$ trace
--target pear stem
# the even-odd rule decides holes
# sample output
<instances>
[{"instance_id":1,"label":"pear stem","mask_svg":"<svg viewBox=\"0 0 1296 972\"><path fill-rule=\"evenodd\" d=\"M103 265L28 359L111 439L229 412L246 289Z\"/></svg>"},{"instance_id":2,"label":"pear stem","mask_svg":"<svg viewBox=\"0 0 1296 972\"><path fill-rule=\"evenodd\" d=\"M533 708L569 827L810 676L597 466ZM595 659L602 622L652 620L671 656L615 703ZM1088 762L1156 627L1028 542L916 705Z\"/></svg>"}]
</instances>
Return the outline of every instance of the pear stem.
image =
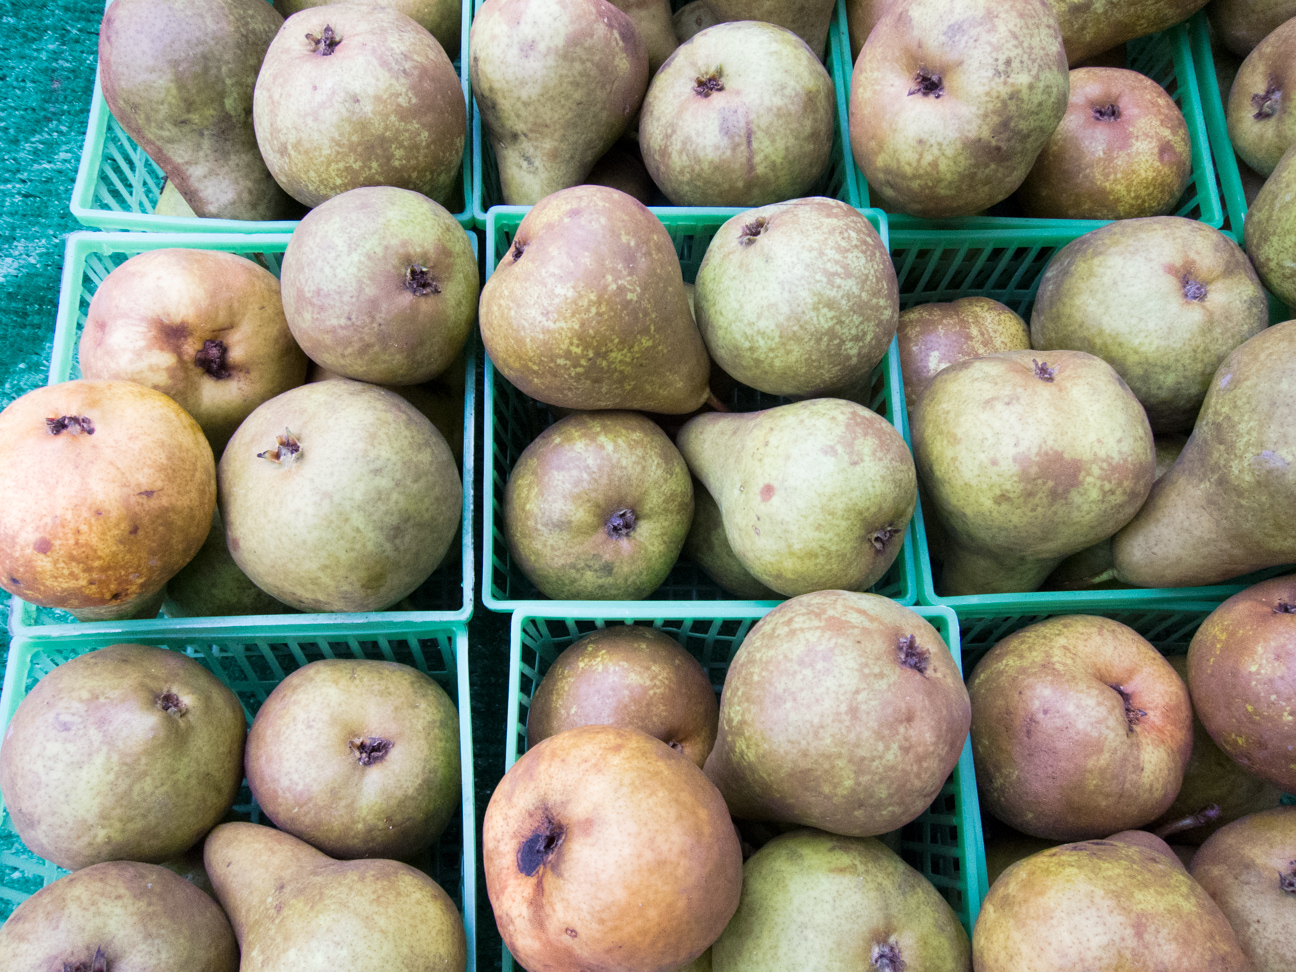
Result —
<instances>
[{"instance_id":1,"label":"pear stem","mask_svg":"<svg viewBox=\"0 0 1296 972\"><path fill-rule=\"evenodd\" d=\"M1176 834L1203 826L1218 819L1221 814L1221 808L1216 804L1210 804L1198 812L1171 822L1155 831L1155 836L1165 839Z\"/></svg>"},{"instance_id":2,"label":"pear stem","mask_svg":"<svg viewBox=\"0 0 1296 972\"><path fill-rule=\"evenodd\" d=\"M713 391L708 390L708 396L705 403L717 412L730 413L731 409L716 397Z\"/></svg>"}]
</instances>

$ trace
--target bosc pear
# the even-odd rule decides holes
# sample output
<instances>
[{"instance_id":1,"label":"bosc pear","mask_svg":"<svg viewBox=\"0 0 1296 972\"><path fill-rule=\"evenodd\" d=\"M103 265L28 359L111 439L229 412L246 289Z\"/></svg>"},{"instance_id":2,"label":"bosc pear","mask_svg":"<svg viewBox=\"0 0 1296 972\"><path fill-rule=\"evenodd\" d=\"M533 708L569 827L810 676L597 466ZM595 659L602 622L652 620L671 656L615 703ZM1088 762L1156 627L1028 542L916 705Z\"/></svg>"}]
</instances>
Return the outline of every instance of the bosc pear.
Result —
<instances>
[{"instance_id":1,"label":"bosc pear","mask_svg":"<svg viewBox=\"0 0 1296 972\"><path fill-rule=\"evenodd\" d=\"M220 904L230 919L241 950L240 972L302 972L309 969L344 968L354 972L387 972L394 969L418 969L427 972L462 972L466 963L466 937L457 909L445 891L428 876L410 866L390 860L336 861L295 837L262 825L238 822L219 825L206 838L203 860Z\"/></svg>"},{"instance_id":2,"label":"bosc pear","mask_svg":"<svg viewBox=\"0 0 1296 972\"><path fill-rule=\"evenodd\" d=\"M1287 321L1260 332L1233 351L1215 373L1189 442L1170 471L1159 480L1137 515L1113 539L1113 555L1117 578L1144 587L1177 587L1213 584L1257 570L1296 561L1296 528L1289 517L1296 499L1296 321Z\"/></svg>"},{"instance_id":3,"label":"bosc pear","mask_svg":"<svg viewBox=\"0 0 1296 972\"><path fill-rule=\"evenodd\" d=\"M707 413L690 420L678 433L677 444L695 477L699 478L719 506L732 552L759 582L788 597L823 590L865 591L880 579L900 552L905 531L916 504L916 479L912 457L901 435L883 417L853 402L825 397L746 414Z\"/></svg>"},{"instance_id":4,"label":"bosc pear","mask_svg":"<svg viewBox=\"0 0 1296 972\"><path fill-rule=\"evenodd\" d=\"M531 206L553 192L581 183L595 164L621 136L642 102L649 80L649 58L645 44L631 17L606 0L490 0L477 11L471 28L469 62L472 89L485 131L494 150L504 203Z\"/></svg>"},{"instance_id":5,"label":"bosc pear","mask_svg":"<svg viewBox=\"0 0 1296 972\"><path fill-rule=\"evenodd\" d=\"M683 415L699 408L707 398L710 360L689 308L679 261L668 232L646 207L625 193L607 187L582 185L549 195L527 214L516 231L512 244L481 291L479 311L482 339L495 367L519 390L546 404L579 410L626 409Z\"/></svg>"}]
</instances>

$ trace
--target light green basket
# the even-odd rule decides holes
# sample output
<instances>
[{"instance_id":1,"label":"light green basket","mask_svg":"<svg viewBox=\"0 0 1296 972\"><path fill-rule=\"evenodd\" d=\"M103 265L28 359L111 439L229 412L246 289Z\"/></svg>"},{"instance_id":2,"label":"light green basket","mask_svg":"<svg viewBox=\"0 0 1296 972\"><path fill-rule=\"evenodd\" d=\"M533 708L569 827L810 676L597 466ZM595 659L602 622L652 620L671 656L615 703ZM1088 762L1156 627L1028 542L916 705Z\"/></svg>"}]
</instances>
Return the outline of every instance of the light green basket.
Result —
<instances>
[{"instance_id":1,"label":"light green basket","mask_svg":"<svg viewBox=\"0 0 1296 972\"><path fill-rule=\"evenodd\" d=\"M719 694L730 663L752 626L770 609L739 604L705 606L719 609L702 618L688 610L702 605L640 604L638 612L615 613L571 608L550 603L567 614L550 614L543 608L515 612L512 619L509 702L506 727L506 772L526 749L526 721L533 692L558 654L579 638L601 628L626 623L655 627L674 638L702 664ZM965 743L956 769L930 808L902 830L901 856L928 879L947 900L970 935L988 888L981 820L969 738ZM961 665L958 625L953 611L946 608L914 607L914 611L935 627ZM503 972L511 972L515 966L506 945L503 949Z\"/></svg>"},{"instance_id":2,"label":"light green basket","mask_svg":"<svg viewBox=\"0 0 1296 972\"><path fill-rule=\"evenodd\" d=\"M849 41L847 35L844 0L837 0L837 9L829 36L829 45L824 63L834 83L836 98L836 120L830 166L827 174L809 195L828 196L863 207L868 206L853 201L856 197L852 192L854 175L846 126L846 116L849 73ZM485 229L488 209L503 203L495 156L488 137L484 133L479 112L474 101L472 106L471 135L473 162L472 214L477 228ZM673 208L661 191L656 191L653 204L664 209ZM671 0L672 10L678 10L690 0ZM476 0L474 9L479 10L486 0Z\"/></svg>"},{"instance_id":3,"label":"light green basket","mask_svg":"<svg viewBox=\"0 0 1296 972\"><path fill-rule=\"evenodd\" d=\"M1192 158L1192 173L1189 183L1171 214L1204 222L1219 229L1224 223L1224 211L1217 186L1197 73L1185 23L1127 43L1127 67L1149 77L1165 88L1182 112L1188 129ZM908 215L888 213L893 229L925 227L956 230L991 218L1006 227L1072 228L1082 232L1104 224L1104 220L1069 220L1039 219L997 214L1006 204L998 204L988 217L938 220L922 220ZM870 201L865 176L855 164L847 135L846 148L853 169L854 205L867 207ZM849 100L849 79L854 70L847 70L847 100Z\"/></svg>"},{"instance_id":4,"label":"light green basket","mask_svg":"<svg viewBox=\"0 0 1296 972\"><path fill-rule=\"evenodd\" d=\"M65 253L59 305L48 383L53 384L80 377L77 349L91 298L104 278L127 259L144 251L180 247L239 253L278 275L280 258L291 236L287 234L158 234L80 232L69 235ZM367 613L297 614L234 617L221 620L243 632L281 628L287 632L308 626L318 632L350 627L405 629L416 623L441 624L469 619L473 609L474 552L472 543L474 466L476 338L469 345L466 366L463 430L463 507L458 558L452 556L396 610ZM14 637L45 641L73 634L105 635L128 640L138 640L209 627L214 619L165 617L131 621L77 622L71 615L57 609L38 607L15 597L11 600L10 629ZM476 234L467 232L475 254L479 251Z\"/></svg>"},{"instance_id":5,"label":"light green basket","mask_svg":"<svg viewBox=\"0 0 1296 972\"><path fill-rule=\"evenodd\" d=\"M511 558L503 531L503 496L507 478L524 449L555 419L552 410L515 389L486 358L484 390L483 549L483 602L490 610L508 612L526 608L543 610L554 605L532 585ZM712 237L721 225L742 209L692 209L667 207L650 210L662 221L675 244L685 281L692 282ZM728 606L769 607L777 602L738 601L713 582L696 564L682 558L649 601L728 602ZM908 439L899 369L898 344L893 340L887 355L874 371L870 407L892 423ZM897 559L872 592L912 605L917 599L916 567L913 551L916 535L911 522ZM486 279L511 244L512 237L529 207L493 207L488 216L486 235ZM740 387L727 402L736 411L751 411L788 403L787 399ZM620 601L592 602L560 602L618 614L636 610L642 602ZM876 210L864 211L885 244L888 237L885 217Z\"/></svg>"},{"instance_id":6,"label":"light green basket","mask_svg":"<svg viewBox=\"0 0 1296 972\"><path fill-rule=\"evenodd\" d=\"M899 283L901 308L977 295L999 300L1029 321L1038 286L1047 265L1057 251L1090 229L1061 221L1033 221L1039 225L1004 227L1003 221L967 219L957 231L901 224L890 226L890 248ZM1284 571L1279 566L1227 584L1204 587L942 596L936 592L933 566L920 502L914 518L920 603L1005 612L1048 610L1050 605L1069 605L1080 611L1087 605L1116 608L1173 599L1217 602L1264 578Z\"/></svg>"},{"instance_id":7,"label":"light green basket","mask_svg":"<svg viewBox=\"0 0 1296 972\"><path fill-rule=\"evenodd\" d=\"M434 846L413 863L435 880L452 897L463 918L468 946L468 971L476 969L476 832L467 628L462 623L392 629L385 626L321 632L313 628L237 631L217 621L179 636L146 638L148 644L182 652L203 664L240 698L249 722L267 696L289 673L310 662L324 658L371 659L405 663L431 676L454 700L460 717L461 811ZM18 639L11 645L0 700L0 731L5 727L29 691L55 667L79 655L121 641L118 637L80 632L52 643ZM18 837L6 812L0 803L0 924L26 898L68 872L28 851ZM245 781L233 809L239 819L263 822Z\"/></svg>"},{"instance_id":8,"label":"light green basket","mask_svg":"<svg viewBox=\"0 0 1296 972\"><path fill-rule=\"evenodd\" d=\"M154 212L166 180L161 168L140 148L113 117L103 96L97 68L85 142L69 208L75 219L83 225L98 229L182 233L288 233L298 224L296 220L259 221L158 215ZM461 176L462 190L456 220L466 229L472 229L472 136L469 130L465 137ZM466 56L455 62L471 124L472 109ZM461 49L466 55L473 7L471 0L462 0Z\"/></svg>"}]
</instances>

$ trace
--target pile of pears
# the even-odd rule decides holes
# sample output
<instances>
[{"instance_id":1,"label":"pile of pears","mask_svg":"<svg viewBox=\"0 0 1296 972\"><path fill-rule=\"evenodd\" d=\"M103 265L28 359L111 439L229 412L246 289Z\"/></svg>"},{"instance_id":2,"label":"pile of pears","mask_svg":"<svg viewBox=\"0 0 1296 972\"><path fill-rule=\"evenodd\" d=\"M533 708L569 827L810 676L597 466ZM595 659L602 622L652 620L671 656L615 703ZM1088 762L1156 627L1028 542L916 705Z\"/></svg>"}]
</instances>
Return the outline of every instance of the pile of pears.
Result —
<instances>
[{"instance_id":1,"label":"pile of pears","mask_svg":"<svg viewBox=\"0 0 1296 972\"><path fill-rule=\"evenodd\" d=\"M18 705L0 746L0 792L17 834L30 850L71 872L20 903L0 929L0 968L60 968L102 972L117 968L194 968L212 972L320 968L331 964L353 969L421 968L463 972L468 947L460 914L446 891L415 865L460 809L460 731L456 706L436 681L414 668L388 661L325 659L294 669L263 701L249 729L239 697L202 664L182 652L121 643L81 654L51 670ZM239 821L231 812L245 777L256 808L269 825Z\"/></svg>"},{"instance_id":2,"label":"pile of pears","mask_svg":"<svg viewBox=\"0 0 1296 972\"><path fill-rule=\"evenodd\" d=\"M0 475L0 587L31 603L70 611L80 621L154 617L162 604L171 617L377 611L400 605L451 555L463 512L462 459L465 351L476 317L480 275L471 239L442 205L413 190L382 186L351 189L318 205L297 226L282 257L281 279L259 262L266 258L200 248L146 247L102 278L92 296L77 352L82 378L30 392L0 413L0 452L8 458Z\"/></svg>"}]
</instances>

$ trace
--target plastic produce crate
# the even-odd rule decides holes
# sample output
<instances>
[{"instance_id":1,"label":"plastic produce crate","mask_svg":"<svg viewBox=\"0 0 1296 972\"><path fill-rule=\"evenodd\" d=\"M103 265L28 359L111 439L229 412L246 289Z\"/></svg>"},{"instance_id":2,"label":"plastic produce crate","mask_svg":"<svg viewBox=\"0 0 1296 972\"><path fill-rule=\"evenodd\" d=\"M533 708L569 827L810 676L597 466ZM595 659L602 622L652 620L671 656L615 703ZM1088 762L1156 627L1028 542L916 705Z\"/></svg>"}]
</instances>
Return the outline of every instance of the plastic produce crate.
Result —
<instances>
[{"instance_id":1,"label":"plastic produce crate","mask_svg":"<svg viewBox=\"0 0 1296 972\"><path fill-rule=\"evenodd\" d=\"M484 408L483 537L483 601L490 610L506 612L530 606L555 604L540 593L511 559L503 529L503 497L508 476L524 449L556 418L549 408L515 389L485 357ZM651 211L663 222L676 246L685 282L692 282L714 232L741 209L702 209L660 208ZM717 585L696 565L682 557L661 587L647 599L654 601L724 602L771 606L776 602L739 601ZM874 369L870 407L891 422L908 440L901 385L897 342L893 341L885 359ZM912 521L897 559L872 591L907 605L917 601L916 565L912 554L916 538ZM529 207L494 207L489 214L486 233L486 278L511 245L512 237ZM740 386L727 403L735 411L755 411L791 401ZM600 606L609 611L634 612L643 601L565 602ZM876 210L865 212L885 244L887 240L886 218Z\"/></svg>"},{"instance_id":2,"label":"plastic produce crate","mask_svg":"<svg viewBox=\"0 0 1296 972\"><path fill-rule=\"evenodd\" d=\"M867 207L868 203L855 201L858 197L852 193L854 175L847 132L847 114L849 83L849 44L845 16L845 0L837 0L837 7L829 34L825 65L833 81L836 97L836 119L830 165L827 175L807 196L827 196L849 202L861 208ZM495 155L484 129L480 114L474 101L471 121L472 163L473 184L471 209L477 228L485 228L488 209L503 203ZM670 207L670 202L658 190L653 204ZM671 0L672 10L680 10L689 0ZM480 9L485 0L475 0L475 11Z\"/></svg>"},{"instance_id":3,"label":"plastic produce crate","mask_svg":"<svg viewBox=\"0 0 1296 972\"><path fill-rule=\"evenodd\" d=\"M467 621L473 610L474 552L472 542L474 465L476 337L468 343L463 424L463 505L458 556L453 541L445 561L398 609L379 612L245 616L223 619L159 617L151 620L82 622L57 609L38 607L14 597L11 602L10 629L15 637L41 640L90 633L134 641L192 630L205 630L213 624L236 624L241 631L300 630L308 626L319 632L349 628L404 630L412 624ZM117 266L143 251L179 247L214 250L241 254L278 274L280 259L290 235L82 233L70 234L65 253L58 315L51 357L49 384L81 377L76 353L89 304L101 281ZM478 247L476 235L468 232L475 254Z\"/></svg>"},{"instance_id":4,"label":"plastic produce crate","mask_svg":"<svg viewBox=\"0 0 1296 972\"><path fill-rule=\"evenodd\" d=\"M247 630L236 624L217 621L181 636L147 637L148 644L182 652L199 661L237 694L250 721L269 693L291 672L304 665L323 658L370 659L407 663L432 677L455 701L460 720L461 814L451 820L438 842L413 863L439 883L460 910L467 936L469 972L475 969L476 887L476 842L467 630L465 624L413 625L400 630L385 626L323 632L308 627ZM11 645L0 700L0 730L7 726L19 704L36 683L57 666L77 656L121 641L120 637L79 632L54 643L18 639ZM0 804L0 924L25 899L68 872L28 851L18 838L7 813ZM239 819L265 823L245 781L233 809Z\"/></svg>"},{"instance_id":5,"label":"plastic produce crate","mask_svg":"<svg viewBox=\"0 0 1296 972\"><path fill-rule=\"evenodd\" d=\"M1199 75L1194 69L1194 54L1189 45L1187 24L1179 24L1167 30L1127 42L1127 67L1151 78L1165 88L1185 116L1191 146L1192 172L1189 183L1171 214L1201 221L1218 228L1224 224L1224 212L1214 174L1210 142L1199 87ZM1106 220L1060 220L1005 216L990 216L1006 226L1084 227L1092 228L1103 224ZM893 228L925 226L956 229L966 224L966 218L923 220L900 214L888 214ZM855 164L847 136L846 149L853 172L854 204L861 207L871 205L865 175ZM850 74L846 73L848 101Z\"/></svg>"},{"instance_id":6,"label":"plastic produce crate","mask_svg":"<svg viewBox=\"0 0 1296 972\"><path fill-rule=\"evenodd\" d=\"M718 694L722 688L729 664L749 631L769 609L736 604L701 618L682 605L655 611L660 605L640 605L640 612L586 610L584 606L565 617L532 610L515 612L512 618L509 699L506 727L506 771L526 749L526 721L533 692L556 657L574 641L600 628L629 623L655 627L670 635L701 662ZM931 807L902 830L902 857L929 880L947 900L970 935L988 888L980 813L969 736L953 774ZM958 625L954 612L946 608L914 607L941 635L958 663L961 659ZM516 967L506 945L503 950L503 971L510 972Z\"/></svg>"},{"instance_id":7,"label":"plastic produce crate","mask_svg":"<svg viewBox=\"0 0 1296 972\"><path fill-rule=\"evenodd\" d=\"M955 231L901 225L890 227L890 247L899 282L901 308L977 295L997 299L1029 321L1039 283L1050 260L1059 249L1091 229L1053 221L1047 225L1005 227L1001 220L964 220L962 229ZM1284 572L1290 568L1274 567L1227 584L1204 587L942 596L935 591L933 567L920 503L913 519L918 538L915 550L919 579L919 602L990 611L1048 610L1048 604L1065 603L1080 611L1085 604L1134 607L1164 599L1219 601L1268 576Z\"/></svg>"},{"instance_id":8,"label":"plastic produce crate","mask_svg":"<svg viewBox=\"0 0 1296 972\"><path fill-rule=\"evenodd\" d=\"M166 180L161 168L139 147L114 118L104 100L97 68L85 143L70 203L71 214L83 225L99 229L164 232L255 233L290 233L297 220L259 221L158 215L154 212ZM462 164L462 194L451 199L450 205L459 205L455 217L465 229L472 229L472 111L466 55L473 7L472 0L462 0L461 49L464 55L455 61L468 113Z\"/></svg>"}]
</instances>

